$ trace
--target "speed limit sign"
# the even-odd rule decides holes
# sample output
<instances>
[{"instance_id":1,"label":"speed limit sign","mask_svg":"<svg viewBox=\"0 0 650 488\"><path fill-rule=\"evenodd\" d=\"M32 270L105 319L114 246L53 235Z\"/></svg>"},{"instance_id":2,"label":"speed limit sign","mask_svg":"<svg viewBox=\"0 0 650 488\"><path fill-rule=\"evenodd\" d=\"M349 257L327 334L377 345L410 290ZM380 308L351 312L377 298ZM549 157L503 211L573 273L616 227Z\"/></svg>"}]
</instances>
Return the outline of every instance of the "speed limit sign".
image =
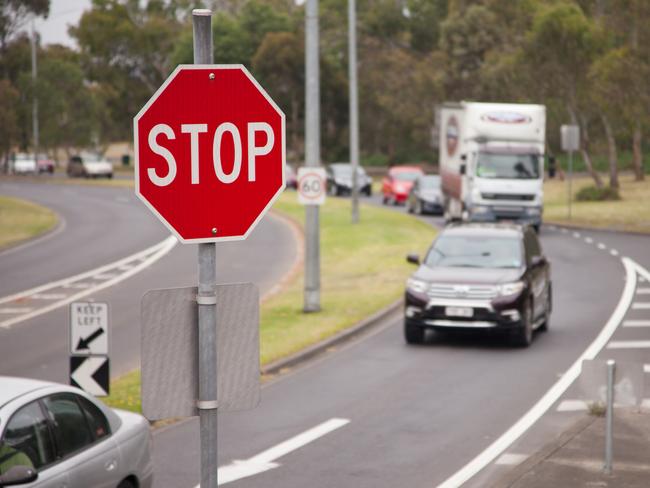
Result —
<instances>
[{"instance_id":1,"label":"speed limit sign","mask_svg":"<svg viewBox=\"0 0 650 488\"><path fill-rule=\"evenodd\" d=\"M326 175L324 168L316 168L302 167L298 169L297 186L299 203L306 205L321 205L325 203L325 198L327 187Z\"/></svg>"}]
</instances>

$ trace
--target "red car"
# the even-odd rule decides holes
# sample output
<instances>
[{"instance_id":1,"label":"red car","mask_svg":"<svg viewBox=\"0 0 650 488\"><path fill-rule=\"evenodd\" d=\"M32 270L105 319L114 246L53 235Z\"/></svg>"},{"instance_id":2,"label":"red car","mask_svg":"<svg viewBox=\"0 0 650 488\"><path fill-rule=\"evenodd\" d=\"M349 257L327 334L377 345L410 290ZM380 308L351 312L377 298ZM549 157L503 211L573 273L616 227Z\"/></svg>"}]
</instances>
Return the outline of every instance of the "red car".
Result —
<instances>
[{"instance_id":1,"label":"red car","mask_svg":"<svg viewBox=\"0 0 650 488\"><path fill-rule=\"evenodd\" d=\"M386 204L391 203L396 205L405 203L415 180L424 174L423 170L419 167L415 166L395 166L390 168L388 173L383 179L382 183L383 203Z\"/></svg>"}]
</instances>

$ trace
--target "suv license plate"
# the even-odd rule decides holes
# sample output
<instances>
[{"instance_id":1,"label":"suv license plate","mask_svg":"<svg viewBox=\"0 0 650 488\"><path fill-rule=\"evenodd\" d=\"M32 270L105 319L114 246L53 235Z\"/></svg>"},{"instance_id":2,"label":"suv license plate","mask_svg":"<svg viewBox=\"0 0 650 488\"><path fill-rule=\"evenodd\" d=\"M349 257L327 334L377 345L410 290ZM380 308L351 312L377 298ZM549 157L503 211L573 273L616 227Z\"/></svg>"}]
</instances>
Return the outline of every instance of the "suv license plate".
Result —
<instances>
[{"instance_id":1,"label":"suv license plate","mask_svg":"<svg viewBox=\"0 0 650 488\"><path fill-rule=\"evenodd\" d=\"M473 309L469 307L445 307L445 314L450 317L473 317Z\"/></svg>"}]
</instances>

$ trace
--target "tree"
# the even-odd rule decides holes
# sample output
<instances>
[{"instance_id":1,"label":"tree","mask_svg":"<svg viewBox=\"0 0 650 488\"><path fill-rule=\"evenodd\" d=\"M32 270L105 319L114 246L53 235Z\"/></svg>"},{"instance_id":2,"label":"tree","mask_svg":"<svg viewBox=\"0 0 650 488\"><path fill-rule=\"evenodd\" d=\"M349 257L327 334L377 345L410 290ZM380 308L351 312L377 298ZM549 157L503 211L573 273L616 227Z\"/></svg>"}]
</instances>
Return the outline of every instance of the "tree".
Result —
<instances>
[{"instance_id":1,"label":"tree","mask_svg":"<svg viewBox=\"0 0 650 488\"><path fill-rule=\"evenodd\" d=\"M6 172L8 168L7 163L9 153L18 133L18 127L16 113L16 108L18 101L19 95L18 91L14 88L8 80L0 80L0 161Z\"/></svg>"},{"instance_id":2,"label":"tree","mask_svg":"<svg viewBox=\"0 0 650 488\"><path fill-rule=\"evenodd\" d=\"M46 17L49 12L50 0L2 0L0 3L0 52L5 53L8 43L13 36L22 29L31 16L39 16Z\"/></svg>"}]
</instances>

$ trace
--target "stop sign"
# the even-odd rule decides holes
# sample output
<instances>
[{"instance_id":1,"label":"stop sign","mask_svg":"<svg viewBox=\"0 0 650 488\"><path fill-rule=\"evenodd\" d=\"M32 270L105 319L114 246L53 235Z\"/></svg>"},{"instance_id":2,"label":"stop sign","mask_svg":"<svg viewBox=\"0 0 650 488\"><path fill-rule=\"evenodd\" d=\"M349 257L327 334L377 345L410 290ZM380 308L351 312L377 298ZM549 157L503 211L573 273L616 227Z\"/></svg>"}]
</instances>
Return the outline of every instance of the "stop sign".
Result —
<instances>
[{"instance_id":1,"label":"stop sign","mask_svg":"<svg viewBox=\"0 0 650 488\"><path fill-rule=\"evenodd\" d=\"M285 187L285 115L246 69L240 65L179 65L134 118L135 181L137 195L182 242L208 242L245 239Z\"/></svg>"}]
</instances>

